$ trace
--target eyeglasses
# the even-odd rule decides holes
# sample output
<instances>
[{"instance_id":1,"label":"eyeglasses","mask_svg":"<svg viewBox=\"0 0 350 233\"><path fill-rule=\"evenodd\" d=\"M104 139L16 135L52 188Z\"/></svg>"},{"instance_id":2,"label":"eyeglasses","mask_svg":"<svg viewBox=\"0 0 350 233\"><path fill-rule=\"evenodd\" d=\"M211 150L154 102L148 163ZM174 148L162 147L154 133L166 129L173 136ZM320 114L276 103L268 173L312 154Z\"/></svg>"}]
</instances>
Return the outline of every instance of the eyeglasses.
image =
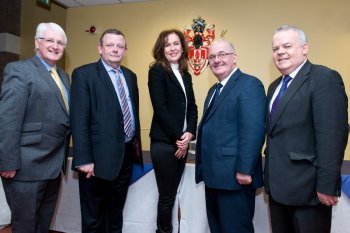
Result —
<instances>
[{"instance_id":1,"label":"eyeglasses","mask_svg":"<svg viewBox=\"0 0 350 233\"><path fill-rule=\"evenodd\" d=\"M46 44L51 46L55 44L56 42L57 44L57 46L60 47L65 47L66 45L65 43L59 40L55 40L51 38L46 38L40 37L42 38L36 38L42 40L46 43Z\"/></svg>"},{"instance_id":2,"label":"eyeglasses","mask_svg":"<svg viewBox=\"0 0 350 233\"><path fill-rule=\"evenodd\" d=\"M219 52L218 54L214 55L210 55L208 58L209 62L214 62L217 57L220 61L221 60L226 56L234 54L235 53L231 53Z\"/></svg>"}]
</instances>

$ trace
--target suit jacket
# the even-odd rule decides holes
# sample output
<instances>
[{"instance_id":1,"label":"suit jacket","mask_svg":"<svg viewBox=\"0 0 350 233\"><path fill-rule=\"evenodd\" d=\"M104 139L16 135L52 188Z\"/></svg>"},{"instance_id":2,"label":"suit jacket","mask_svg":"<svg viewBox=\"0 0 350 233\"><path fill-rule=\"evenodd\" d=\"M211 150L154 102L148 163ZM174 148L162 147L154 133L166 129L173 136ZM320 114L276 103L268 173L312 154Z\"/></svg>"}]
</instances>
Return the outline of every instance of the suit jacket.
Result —
<instances>
[{"instance_id":1,"label":"suit jacket","mask_svg":"<svg viewBox=\"0 0 350 233\"><path fill-rule=\"evenodd\" d=\"M35 181L52 179L57 178L61 170L65 155L66 148L65 147L69 130L69 117L60 91L52 77L38 57L34 56L33 58L23 61L12 62L7 65L4 72L4 79L0 101L0 170L4 171L13 170L18 170L14 179L24 181ZM63 70L57 69L58 73L62 80L65 87L68 92L70 87L68 76Z\"/></svg>"},{"instance_id":2,"label":"suit jacket","mask_svg":"<svg viewBox=\"0 0 350 233\"><path fill-rule=\"evenodd\" d=\"M343 82L340 75L335 71L319 65L314 65L307 61L293 80L281 99L275 113L275 117L270 121L269 116L269 107L266 112L267 128L267 136L265 174L265 188L275 201L288 205L313 205L319 202L316 192L334 196L340 195L341 187L340 171L348 136L348 127L347 98ZM268 91L268 102L270 102L273 94L281 79L281 76L271 84Z\"/></svg>"},{"instance_id":3,"label":"suit jacket","mask_svg":"<svg viewBox=\"0 0 350 233\"><path fill-rule=\"evenodd\" d=\"M156 64L151 67L149 71L149 77L148 82L149 90L154 112L152 120L150 135L151 139L165 142L175 144L176 140L180 139L183 133L184 120L186 116L187 123L187 127L185 131L191 133L195 136L196 135L198 112L193 90L191 75L187 71L182 77L186 92L186 95L185 95L181 86L174 73L166 70L161 66ZM186 106L186 97L187 95L187 109Z\"/></svg>"},{"instance_id":4,"label":"suit jacket","mask_svg":"<svg viewBox=\"0 0 350 233\"><path fill-rule=\"evenodd\" d=\"M215 84L209 91L205 103L203 117L199 126L196 150L196 183L204 181L205 185L210 188L230 190L239 190L243 187L236 181L236 172L239 172L251 175L253 179L252 184L253 189L263 185L262 178L261 150L264 142L265 134L265 109L266 97L263 85L257 78L244 73L237 69L230 78L222 90L209 112L206 112L208 104L215 90Z\"/></svg>"},{"instance_id":5,"label":"suit jacket","mask_svg":"<svg viewBox=\"0 0 350 233\"><path fill-rule=\"evenodd\" d=\"M85 65L75 69L72 75L72 85L71 90L70 113L72 129L73 143L73 159L72 168L74 169L78 166L94 163L94 170L95 176L107 180L112 180L116 178L119 172L123 162L125 150L125 139L123 113L119 103L118 97L108 73L101 60L97 62ZM122 66L121 68L125 77L132 103L135 120L135 136L134 141L138 144L137 148L134 152L134 156L138 155L138 162L142 164L140 128L139 115L139 95L136 75L130 70Z\"/></svg>"}]
</instances>

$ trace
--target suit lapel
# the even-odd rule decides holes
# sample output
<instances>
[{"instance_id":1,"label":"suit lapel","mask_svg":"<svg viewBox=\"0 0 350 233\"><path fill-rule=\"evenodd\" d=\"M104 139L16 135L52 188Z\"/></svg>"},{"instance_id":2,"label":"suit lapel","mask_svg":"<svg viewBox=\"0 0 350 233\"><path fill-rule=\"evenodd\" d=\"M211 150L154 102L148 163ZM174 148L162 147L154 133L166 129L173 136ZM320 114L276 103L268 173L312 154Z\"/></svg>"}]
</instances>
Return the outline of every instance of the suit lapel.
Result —
<instances>
[{"instance_id":1,"label":"suit lapel","mask_svg":"<svg viewBox=\"0 0 350 233\"><path fill-rule=\"evenodd\" d=\"M57 68L58 75L59 75L65 88L66 88L68 100L67 104L69 105L69 97L70 83L68 78L65 72L59 68ZM61 106L63 102L64 109L68 115L68 113L66 108L66 104L65 106L61 92L60 90L60 96L62 100L61 102L60 100Z\"/></svg>"},{"instance_id":2,"label":"suit lapel","mask_svg":"<svg viewBox=\"0 0 350 233\"><path fill-rule=\"evenodd\" d=\"M270 103L273 95L279 83L281 82L282 76L279 77L279 78L274 81L271 85L268 90L267 97L267 105L266 118L267 130L269 130L271 125L270 112Z\"/></svg>"},{"instance_id":3,"label":"suit lapel","mask_svg":"<svg viewBox=\"0 0 350 233\"><path fill-rule=\"evenodd\" d=\"M279 102L277 107L275 111L274 117L270 122L270 128L269 126L270 131L272 131L276 123L279 119L284 109L288 103L303 84L305 81L309 79L309 77L308 73L310 72L311 64L311 63L307 61L298 73L291 83L287 89ZM274 95L272 91L271 96Z\"/></svg>"},{"instance_id":4,"label":"suit lapel","mask_svg":"<svg viewBox=\"0 0 350 233\"><path fill-rule=\"evenodd\" d=\"M172 70L170 70L169 73L170 76L172 81L182 90L181 84L179 82L176 76Z\"/></svg>"},{"instance_id":5,"label":"suit lapel","mask_svg":"<svg viewBox=\"0 0 350 233\"><path fill-rule=\"evenodd\" d=\"M207 110L208 109L210 100L214 93L215 92L216 84L215 84L209 89L208 94L206 98L203 110L203 116Z\"/></svg>"},{"instance_id":6,"label":"suit lapel","mask_svg":"<svg viewBox=\"0 0 350 233\"><path fill-rule=\"evenodd\" d=\"M132 82L133 81L128 72L125 71L127 70L123 69L125 68L121 66L122 71L125 78L126 83L127 85L130 97L134 96L133 95L134 91L132 88L133 87Z\"/></svg>"},{"instance_id":7,"label":"suit lapel","mask_svg":"<svg viewBox=\"0 0 350 233\"><path fill-rule=\"evenodd\" d=\"M68 77L64 71L62 69L58 68L57 67L57 71L67 91L69 94L70 88L70 82Z\"/></svg>"},{"instance_id":8,"label":"suit lapel","mask_svg":"<svg viewBox=\"0 0 350 233\"><path fill-rule=\"evenodd\" d=\"M206 120L210 118L216 110L223 102L228 95L233 92L237 92L237 89L239 85L235 85L242 73L239 69L237 69L230 78L226 84L223 88L220 94L215 101L214 105L212 107L208 113L204 113L207 114L206 119ZM208 98L211 98L212 94L211 96Z\"/></svg>"},{"instance_id":9,"label":"suit lapel","mask_svg":"<svg viewBox=\"0 0 350 233\"><path fill-rule=\"evenodd\" d=\"M106 89L109 94L108 95L112 96L115 101L112 101L116 106L119 111L122 112L119 102L117 94L112 82L108 73L106 69L102 63L101 59L100 59L97 64L97 69L98 77Z\"/></svg>"},{"instance_id":10,"label":"suit lapel","mask_svg":"<svg viewBox=\"0 0 350 233\"><path fill-rule=\"evenodd\" d=\"M68 115L62 95L59 88L56 83L53 79L50 73L51 72L48 72L46 68L42 63L38 57L34 56L32 60L33 60L34 63L41 78L45 80L45 81L49 86L52 91L56 96L62 108L67 115Z\"/></svg>"},{"instance_id":11,"label":"suit lapel","mask_svg":"<svg viewBox=\"0 0 350 233\"><path fill-rule=\"evenodd\" d=\"M182 78L184 84L186 95L187 97L188 92L189 94L190 86L190 78L189 74L185 73L183 77ZM182 87L181 88L182 90Z\"/></svg>"},{"instance_id":12,"label":"suit lapel","mask_svg":"<svg viewBox=\"0 0 350 233\"><path fill-rule=\"evenodd\" d=\"M203 112L201 120L199 123L198 130L201 130L202 122L206 120L207 116L206 115L208 114L207 111L210 99L213 94L215 90L215 85L213 85L209 90L206 98L205 101L203 109Z\"/></svg>"},{"instance_id":13,"label":"suit lapel","mask_svg":"<svg viewBox=\"0 0 350 233\"><path fill-rule=\"evenodd\" d=\"M170 78L181 91L184 92L184 91L181 85L176 76L172 70L170 70L169 73ZM187 96L188 91L188 87L189 85L187 81L187 78L183 77L182 78L185 88L186 94Z\"/></svg>"},{"instance_id":14,"label":"suit lapel","mask_svg":"<svg viewBox=\"0 0 350 233\"><path fill-rule=\"evenodd\" d=\"M126 81L127 86L129 93L130 99L132 103L133 113L134 116L136 116L136 111L135 106L134 95L136 90L133 89L134 85L133 84L134 81L137 81L132 79L134 78L130 76L129 72L122 66L121 67L122 71Z\"/></svg>"}]
</instances>

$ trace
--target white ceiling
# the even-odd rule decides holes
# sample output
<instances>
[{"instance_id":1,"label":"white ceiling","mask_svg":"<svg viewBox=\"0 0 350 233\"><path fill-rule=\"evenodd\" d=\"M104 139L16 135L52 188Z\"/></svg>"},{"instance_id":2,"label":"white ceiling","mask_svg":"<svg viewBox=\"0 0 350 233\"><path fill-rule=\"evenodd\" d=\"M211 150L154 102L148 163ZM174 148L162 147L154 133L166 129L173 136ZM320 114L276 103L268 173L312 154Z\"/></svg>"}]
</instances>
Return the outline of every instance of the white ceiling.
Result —
<instances>
[{"instance_id":1,"label":"white ceiling","mask_svg":"<svg viewBox=\"0 0 350 233\"><path fill-rule=\"evenodd\" d=\"M55 0L55 2L57 2L64 6L68 7L66 8L77 7L92 6L97 5L116 4L122 4L127 3L136 2L153 1L151 0Z\"/></svg>"}]
</instances>

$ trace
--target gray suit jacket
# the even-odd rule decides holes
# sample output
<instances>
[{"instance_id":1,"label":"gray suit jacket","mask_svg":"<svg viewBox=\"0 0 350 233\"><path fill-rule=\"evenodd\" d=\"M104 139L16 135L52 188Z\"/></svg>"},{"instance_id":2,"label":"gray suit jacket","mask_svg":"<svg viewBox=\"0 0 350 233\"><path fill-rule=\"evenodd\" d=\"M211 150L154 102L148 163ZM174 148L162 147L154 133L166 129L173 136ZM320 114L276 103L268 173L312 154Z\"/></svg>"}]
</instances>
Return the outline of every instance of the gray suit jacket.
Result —
<instances>
[{"instance_id":1,"label":"gray suit jacket","mask_svg":"<svg viewBox=\"0 0 350 233\"><path fill-rule=\"evenodd\" d=\"M316 192L334 196L340 195L341 187L340 171L348 136L348 125L347 98L343 82L339 73L324 66L314 65L307 61L293 80L281 99L277 108L273 120L269 119L269 110L266 111L267 125L266 159L265 168L265 188L275 201L288 205L314 205L319 203ZM273 94L281 79L281 77L270 85L268 92L268 102L270 102Z\"/></svg>"},{"instance_id":2,"label":"gray suit jacket","mask_svg":"<svg viewBox=\"0 0 350 233\"><path fill-rule=\"evenodd\" d=\"M36 181L56 178L59 174L61 170L65 155L65 151L68 140L66 136L69 131L69 118L68 113L65 108L63 99L59 89L50 74L37 56L24 61L19 61L10 63L5 67L4 78L0 100L0 171L18 170L14 179L25 181ZM68 75L62 70L58 68L58 72L68 92L69 90L69 82Z\"/></svg>"}]
</instances>

